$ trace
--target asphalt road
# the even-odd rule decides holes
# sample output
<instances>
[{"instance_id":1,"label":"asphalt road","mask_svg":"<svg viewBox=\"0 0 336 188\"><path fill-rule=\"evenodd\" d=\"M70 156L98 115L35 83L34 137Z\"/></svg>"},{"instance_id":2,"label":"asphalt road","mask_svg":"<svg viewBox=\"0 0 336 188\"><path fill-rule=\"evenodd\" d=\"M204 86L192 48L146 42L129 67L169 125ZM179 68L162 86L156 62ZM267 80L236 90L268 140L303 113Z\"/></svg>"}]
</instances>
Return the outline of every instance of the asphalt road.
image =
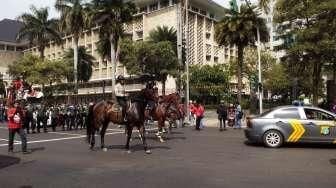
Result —
<instances>
[{"instance_id":1,"label":"asphalt road","mask_svg":"<svg viewBox=\"0 0 336 188\"><path fill-rule=\"evenodd\" d=\"M190 188L225 187L232 188L261 187L284 188L298 187L307 188L334 188L336 183L335 177L336 171L336 165L332 164L336 158L336 147L332 146L300 145L287 146L279 149L267 149L262 146L246 145L243 130L229 130L221 133L216 128L211 128L198 132L189 127L174 130L165 143L159 143L152 133L147 136L152 151L152 155L145 154L139 140L135 137L132 142L132 153L124 152L125 135L115 128L111 126L105 141L109 148L107 152L99 150L95 151L90 151L88 146L85 142L85 131L77 131L53 133L45 133L30 135L28 139L31 143L27 146L34 151L28 155L20 154L20 145L15 145L15 153L9 156L7 152L6 141L1 139L7 139L7 129L0 128L0 188L24 187L43 188L53 187L58 188L76 187L80 188L87 187L120 187L170 188L177 187Z\"/></svg>"}]
</instances>

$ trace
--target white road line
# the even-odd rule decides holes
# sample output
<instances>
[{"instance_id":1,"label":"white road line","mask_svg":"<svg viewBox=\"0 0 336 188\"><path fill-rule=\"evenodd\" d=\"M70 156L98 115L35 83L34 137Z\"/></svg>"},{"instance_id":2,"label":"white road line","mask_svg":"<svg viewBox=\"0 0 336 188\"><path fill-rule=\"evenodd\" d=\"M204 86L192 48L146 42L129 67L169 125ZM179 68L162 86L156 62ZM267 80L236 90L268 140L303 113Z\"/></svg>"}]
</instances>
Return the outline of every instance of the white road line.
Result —
<instances>
[{"instance_id":1,"label":"white road line","mask_svg":"<svg viewBox=\"0 0 336 188\"><path fill-rule=\"evenodd\" d=\"M5 139L1 139L0 137L0 141L5 141L9 142L9 140ZM14 140L14 143L21 143L21 142Z\"/></svg>"},{"instance_id":2,"label":"white road line","mask_svg":"<svg viewBox=\"0 0 336 188\"><path fill-rule=\"evenodd\" d=\"M48 132L48 134L58 134L63 135L76 136L84 136L86 135L80 134L67 133L59 132Z\"/></svg>"},{"instance_id":3,"label":"white road line","mask_svg":"<svg viewBox=\"0 0 336 188\"><path fill-rule=\"evenodd\" d=\"M125 130L123 128L121 129L106 129L109 131L120 131ZM154 128L150 129L146 129L146 131L150 131L157 130L157 128ZM136 129L132 130L138 132L138 130Z\"/></svg>"},{"instance_id":4,"label":"white road line","mask_svg":"<svg viewBox=\"0 0 336 188\"><path fill-rule=\"evenodd\" d=\"M28 144L37 143L58 141L64 140L68 140L82 138L86 137L86 135L81 135L83 136L78 136L65 138L61 138L53 139L43 140L31 141L27 142ZM106 135L111 135L125 133L123 132L115 132L111 133L107 133ZM7 146L9 145L7 144L0 144L0 147ZM22 143L20 142L16 142L18 143L14 143L14 145L18 145ZM98 136L100 135L95 135Z\"/></svg>"}]
</instances>

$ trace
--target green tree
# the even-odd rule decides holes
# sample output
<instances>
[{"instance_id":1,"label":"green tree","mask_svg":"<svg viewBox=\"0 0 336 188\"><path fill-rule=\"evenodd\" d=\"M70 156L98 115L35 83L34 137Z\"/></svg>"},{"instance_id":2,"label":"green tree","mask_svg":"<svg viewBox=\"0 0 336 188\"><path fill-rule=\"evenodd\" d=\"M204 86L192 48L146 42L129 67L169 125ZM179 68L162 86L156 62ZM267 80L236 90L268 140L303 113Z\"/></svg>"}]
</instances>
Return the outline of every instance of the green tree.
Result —
<instances>
[{"instance_id":1,"label":"green tree","mask_svg":"<svg viewBox=\"0 0 336 188\"><path fill-rule=\"evenodd\" d=\"M238 85L238 101L241 102L242 78L242 72L244 55L244 50L248 45L252 45L256 42L257 38L257 31L259 28L260 34L260 40L263 42L267 41L269 37L268 32L266 25L265 20L259 17L260 14L256 12L257 8L254 6L250 8L246 6L242 6L240 13L233 13L229 11L225 17L216 25L215 32L215 38L218 44L222 46L237 46L238 52L238 67L237 71Z\"/></svg>"},{"instance_id":2,"label":"green tree","mask_svg":"<svg viewBox=\"0 0 336 188\"><path fill-rule=\"evenodd\" d=\"M85 47L81 46L78 50L78 62L77 67L78 73L77 77L78 81L85 82L89 81L92 75L95 59L92 55L87 52ZM68 66L71 66L72 63L74 58L73 54L73 49L69 49L65 54L64 59L63 59ZM68 78L69 80L73 80L74 79L73 75L69 75ZM73 70L73 68L70 69Z\"/></svg>"},{"instance_id":3,"label":"green tree","mask_svg":"<svg viewBox=\"0 0 336 188\"><path fill-rule=\"evenodd\" d=\"M8 70L9 74L13 77L18 77L22 76L28 83L33 84L39 84L44 85L52 83L60 83L64 79L65 79L69 71L65 63L61 61L46 60L36 56L29 54L27 54L12 64L8 66Z\"/></svg>"},{"instance_id":4,"label":"green tree","mask_svg":"<svg viewBox=\"0 0 336 188\"><path fill-rule=\"evenodd\" d=\"M332 0L325 0L321 1L317 0L300 1L290 0L279 0L276 4L276 11L275 20L283 27L280 27L279 32L285 37L293 39L288 43L287 43L282 47L286 50L287 54L285 61L292 64L297 64L301 66L301 69L312 70L311 74L313 78L311 84L313 99L313 104L317 105L319 96L323 93L320 91L322 83L321 75L323 66L327 63L333 62L335 59L334 55L336 52L336 35L335 31L336 27L335 15L336 3ZM297 65L290 65L291 67L295 67Z\"/></svg>"},{"instance_id":5,"label":"green tree","mask_svg":"<svg viewBox=\"0 0 336 188\"><path fill-rule=\"evenodd\" d=\"M32 7L30 9L31 13L25 13L19 16L17 19L23 23L23 26L20 30L17 35L17 39L20 40L29 40L31 44L37 46L41 58L44 58L44 52L45 48L49 41L54 40L59 41L61 40L60 35L57 31L57 20L55 19L48 19L49 15L48 8L42 8L38 9L34 6L30 6Z\"/></svg>"},{"instance_id":6,"label":"green tree","mask_svg":"<svg viewBox=\"0 0 336 188\"><path fill-rule=\"evenodd\" d=\"M244 51L244 63L242 69L242 74L243 78L245 78L249 80L250 84L251 99L256 92L258 88L258 63L257 65L258 60L256 55L254 54L257 54L257 49L254 47L247 47ZM263 83L261 84L264 84L266 79L268 79L267 76L267 72L271 70L272 68L276 63L276 58L274 58L270 52L266 51L261 51L261 66L262 70L261 71ZM231 59L229 63L230 63L230 71L231 75L237 75L238 66L237 59Z\"/></svg>"},{"instance_id":7,"label":"green tree","mask_svg":"<svg viewBox=\"0 0 336 188\"><path fill-rule=\"evenodd\" d=\"M92 23L100 25L99 34L101 40L100 45L106 45L105 47L99 48L99 51L102 56L110 55L109 61L111 61L112 69L112 89L115 85L116 74L115 76L116 68L116 64L118 60L119 55L118 54L120 50L119 47L119 42L124 33L124 24L133 21L133 16L136 12L136 8L134 3L129 1L130 2L125 2L122 0L92 0L92 6L91 19ZM112 90L112 97L115 98L114 90ZM105 49L110 49L109 54ZM105 42L108 40L109 44Z\"/></svg>"},{"instance_id":8,"label":"green tree","mask_svg":"<svg viewBox=\"0 0 336 188\"><path fill-rule=\"evenodd\" d=\"M265 72L264 87L267 90L271 91L273 95L276 94L286 95L290 86L291 83L289 82L288 75L285 68L283 64L279 63L275 63L277 64L273 64L271 68L267 71Z\"/></svg>"},{"instance_id":9,"label":"green tree","mask_svg":"<svg viewBox=\"0 0 336 188\"><path fill-rule=\"evenodd\" d=\"M79 38L81 33L83 32L87 25L88 21L88 5L85 0L56 0L55 8L61 13L60 26L61 30L64 32L68 34L72 34L73 36L73 53L74 51L73 60L74 60L73 65L73 72L75 84L75 92L77 95L78 91L77 72L78 56L78 52Z\"/></svg>"},{"instance_id":10,"label":"green tree","mask_svg":"<svg viewBox=\"0 0 336 188\"><path fill-rule=\"evenodd\" d=\"M148 39L148 41L156 43L158 42L169 41L171 44L176 54L177 54L177 32L173 27L169 28L168 26L158 26L158 27L151 31L150 31Z\"/></svg>"},{"instance_id":11,"label":"green tree","mask_svg":"<svg viewBox=\"0 0 336 188\"><path fill-rule=\"evenodd\" d=\"M155 43L149 42L134 42L127 40L123 42L122 41L121 46L120 61L126 68L130 74L141 74L145 73L150 74L155 76L157 80L161 82L163 90L163 95L165 95L165 84L169 75L176 78L178 75L178 63L176 55L172 46L169 41Z\"/></svg>"},{"instance_id":12,"label":"green tree","mask_svg":"<svg viewBox=\"0 0 336 188\"><path fill-rule=\"evenodd\" d=\"M202 97L209 96L216 97L217 99L216 103L217 102L225 96L225 94L229 93L229 88L230 74L228 66L224 64L218 64L213 66L207 65L202 66L200 65L195 65L190 67L190 85L193 95L199 95L194 97Z\"/></svg>"}]
</instances>

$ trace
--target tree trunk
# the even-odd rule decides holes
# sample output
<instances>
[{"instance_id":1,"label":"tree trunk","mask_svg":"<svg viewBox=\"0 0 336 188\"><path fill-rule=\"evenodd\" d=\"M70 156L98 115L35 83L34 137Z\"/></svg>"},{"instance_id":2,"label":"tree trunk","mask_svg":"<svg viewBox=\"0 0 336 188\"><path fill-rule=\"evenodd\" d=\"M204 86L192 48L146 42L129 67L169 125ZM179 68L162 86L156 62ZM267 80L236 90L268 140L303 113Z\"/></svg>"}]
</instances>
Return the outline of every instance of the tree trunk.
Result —
<instances>
[{"instance_id":1,"label":"tree trunk","mask_svg":"<svg viewBox=\"0 0 336 188\"><path fill-rule=\"evenodd\" d=\"M77 68L78 64L78 37L74 37L74 45L73 43L74 47L74 83L75 85L74 90L74 94L78 94L78 72Z\"/></svg>"},{"instance_id":2,"label":"tree trunk","mask_svg":"<svg viewBox=\"0 0 336 188\"><path fill-rule=\"evenodd\" d=\"M111 51L111 57L112 73L112 100L116 100L115 92L114 88L115 90L116 80L116 53L115 48L116 44L114 43L115 39L114 41L114 37L111 33L110 37Z\"/></svg>"},{"instance_id":3,"label":"tree trunk","mask_svg":"<svg viewBox=\"0 0 336 188\"><path fill-rule=\"evenodd\" d=\"M336 84L336 62L334 62L333 65L333 83Z\"/></svg>"},{"instance_id":4,"label":"tree trunk","mask_svg":"<svg viewBox=\"0 0 336 188\"><path fill-rule=\"evenodd\" d=\"M237 94L238 102L241 103L242 89L242 77L243 61L243 57L244 47L239 45L238 46L238 64L237 73L238 85L238 89Z\"/></svg>"},{"instance_id":5,"label":"tree trunk","mask_svg":"<svg viewBox=\"0 0 336 188\"><path fill-rule=\"evenodd\" d=\"M313 79L313 105L317 106L318 104L318 100L319 96L318 94L320 86L321 74L321 70L322 68L321 63L317 62L314 62Z\"/></svg>"},{"instance_id":6,"label":"tree trunk","mask_svg":"<svg viewBox=\"0 0 336 188\"><path fill-rule=\"evenodd\" d=\"M166 80L165 78L163 81L162 79L162 95L165 96L166 82L165 84Z\"/></svg>"},{"instance_id":7,"label":"tree trunk","mask_svg":"<svg viewBox=\"0 0 336 188\"><path fill-rule=\"evenodd\" d=\"M44 53L45 47L42 47L42 46L38 48L41 60L42 59L44 59L45 58Z\"/></svg>"}]
</instances>

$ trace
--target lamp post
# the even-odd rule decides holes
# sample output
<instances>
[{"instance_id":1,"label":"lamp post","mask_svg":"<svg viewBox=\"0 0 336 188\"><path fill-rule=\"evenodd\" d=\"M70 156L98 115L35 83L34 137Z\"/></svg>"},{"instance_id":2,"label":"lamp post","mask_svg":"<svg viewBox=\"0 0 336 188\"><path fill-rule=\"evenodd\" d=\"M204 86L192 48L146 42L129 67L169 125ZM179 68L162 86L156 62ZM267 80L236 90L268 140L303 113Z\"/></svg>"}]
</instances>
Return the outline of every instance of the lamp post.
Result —
<instances>
[{"instance_id":1,"label":"lamp post","mask_svg":"<svg viewBox=\"0 0 336 188\"><path fill-rule=\"evenodd\" d=\"M258 86L259 102L259 113L262 114L263 110L263 89L262 85L261 68L261 51L260 34L259 27L257 27L257 32L258 48L257 52L258 50Z\"/></svg>"},{"instance_id":2,"label":"lamp post","mask_svg":"<svg viewBox=\"0 0 336 188\"><path fill-rule=\"evenodd\" d=\"M189 52L189 25L188 18L189 20L188 10L189 0L186 0L185 3L185 15L186 13L185 20L185 27L186 27L184 31L185 31L186 44L185 48L186 52L185 72L186 72L186 82L185 95L187 111L187 116L188 122L190 119L190 112L189 101L190 99L189 94L190 96L189 89L189 62L188 58Z\"/></svg>"}]
</instances>

